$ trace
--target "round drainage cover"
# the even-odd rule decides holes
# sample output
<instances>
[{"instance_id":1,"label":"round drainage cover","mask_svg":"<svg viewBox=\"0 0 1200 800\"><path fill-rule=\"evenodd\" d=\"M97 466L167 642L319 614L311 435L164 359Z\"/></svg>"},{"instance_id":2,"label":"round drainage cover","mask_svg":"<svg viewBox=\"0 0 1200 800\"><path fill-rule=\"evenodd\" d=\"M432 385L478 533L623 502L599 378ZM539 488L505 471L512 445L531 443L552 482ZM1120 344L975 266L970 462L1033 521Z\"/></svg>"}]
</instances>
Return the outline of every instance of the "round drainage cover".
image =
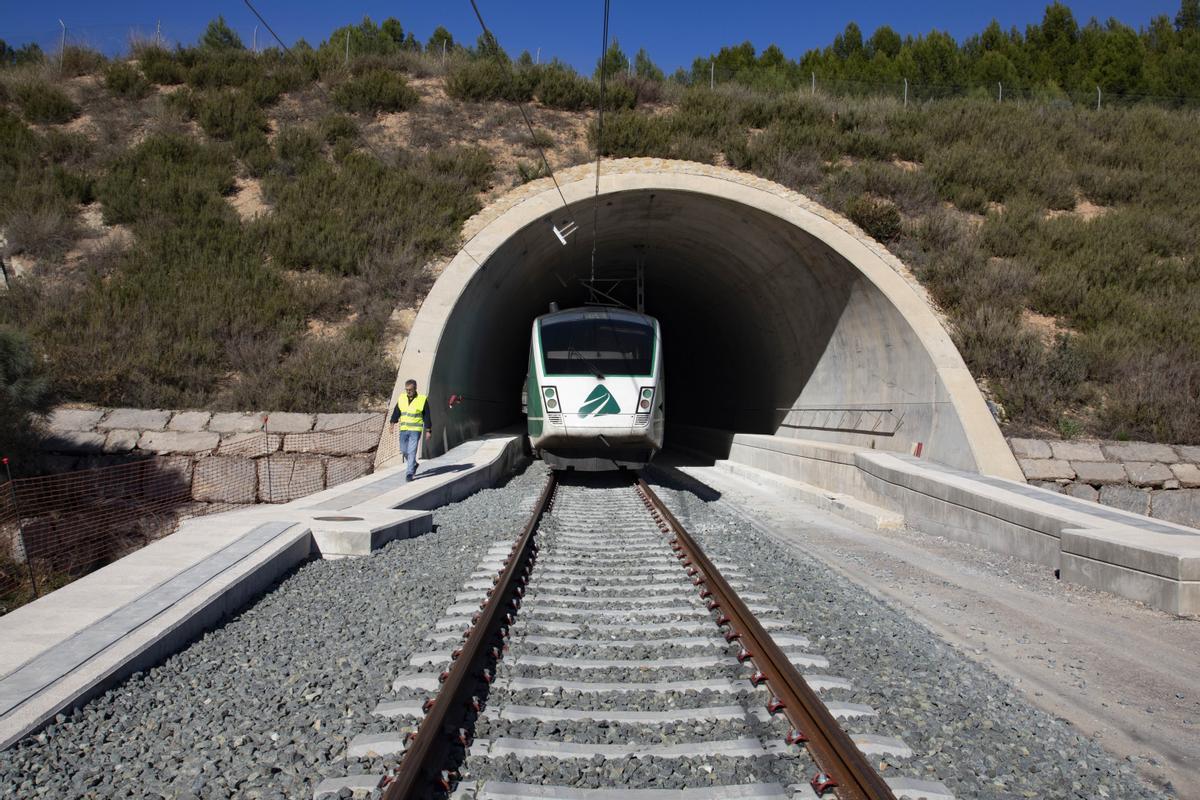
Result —
<instances>
[{"instance_id":1,"label":"round drainage cover","mask_svg":"<svg viewBox=\"0 0 1200 800\"><path fill-rule=\"evenodd\" d=\"M363 518L354 516L319 516L317 517L313 517L314 520L323 521L362 521Z\"/></svg>"}]
</instances>

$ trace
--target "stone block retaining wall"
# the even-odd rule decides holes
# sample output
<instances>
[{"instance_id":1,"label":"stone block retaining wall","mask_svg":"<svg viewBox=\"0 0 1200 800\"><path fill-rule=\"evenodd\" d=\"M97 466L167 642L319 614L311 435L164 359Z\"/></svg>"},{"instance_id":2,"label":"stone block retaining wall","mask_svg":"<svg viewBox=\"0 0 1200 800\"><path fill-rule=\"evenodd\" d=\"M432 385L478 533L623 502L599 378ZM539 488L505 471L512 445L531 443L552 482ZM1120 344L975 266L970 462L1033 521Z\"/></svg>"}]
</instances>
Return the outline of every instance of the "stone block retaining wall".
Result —
<instances>
[{"instance_id":1,"label":"stone block retaining wall","mask_svg":"<svg viewBox=\"0 0 1200 800\"><path fill-rule=\"evenodd\" d=\"M1130 511L1193 527L1200 527L1200 447L1139 442L1093 441L1061 441L1010 437L1009 442L1028 483Z\"/></svg>"},{"instance_id":2,"label":"stone block retaining wall","mask_svg":"<svg viewBox=\"0 0 1200 800\"><path fill-rule=\"evenodd\" d=\"M42 458L44 467L55 473L128 462L137 457L156 456L190 488L191 498L198 503L230 505L263 502L285 502L370 473L385 417L382 413L326 414L186 411L92 408L57 408L47 418Z\"/></svg>"}]
</instances>

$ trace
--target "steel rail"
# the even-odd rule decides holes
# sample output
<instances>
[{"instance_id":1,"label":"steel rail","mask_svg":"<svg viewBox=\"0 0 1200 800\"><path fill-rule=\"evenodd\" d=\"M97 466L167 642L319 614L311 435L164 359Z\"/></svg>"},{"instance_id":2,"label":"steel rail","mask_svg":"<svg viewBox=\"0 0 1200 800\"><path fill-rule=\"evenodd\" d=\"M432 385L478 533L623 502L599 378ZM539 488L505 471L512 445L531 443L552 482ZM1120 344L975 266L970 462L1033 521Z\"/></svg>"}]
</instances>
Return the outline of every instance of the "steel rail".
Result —
<instances>
[{"instance_id":1,"label":"steel rail","mask_svg":"<svg viewBox=\"0 0 1200 800\"><path fill-rule=\"evenodd\" d=\"M480 612L475 617L448 671L442 674L442 686L411 739L396 774L387 784L382 800L413 800L435 792L435 785L448 792L450 780L442 771L449 747L456 742L461 743L457 715L464 715L472 700L471 691L477 679L490 680L484 673L484 661L490 656L498 659L497 641L501 641L507 632L500 629L511 623L530 573L537 548L534 543L534 533L553 496L557 483L552 472L521 534L517 539Z\"/></svg>"},{"instance_id":2,"label":"steel rail","mask_svg":"<svg viewBox=\"0 0 1200 800\"><path fill-rule=\"evenodd\" d=\"M752 660L756 670L750 681L756 686L765 682L774 696L767 708L773 713L782 710L793 727L786 740L791 744L804 743L820 771L810 781L819 797L832 788L842 800L895 800L895 795L788 658L773 640L685 528L643 479L638 478L637 487L663 532L672 535L671 546L708 603L709 610L720 611L718 625L731 628L724 636L728 642L738 641L741 646L738 661Z\"/></svg>"}]
</instances>

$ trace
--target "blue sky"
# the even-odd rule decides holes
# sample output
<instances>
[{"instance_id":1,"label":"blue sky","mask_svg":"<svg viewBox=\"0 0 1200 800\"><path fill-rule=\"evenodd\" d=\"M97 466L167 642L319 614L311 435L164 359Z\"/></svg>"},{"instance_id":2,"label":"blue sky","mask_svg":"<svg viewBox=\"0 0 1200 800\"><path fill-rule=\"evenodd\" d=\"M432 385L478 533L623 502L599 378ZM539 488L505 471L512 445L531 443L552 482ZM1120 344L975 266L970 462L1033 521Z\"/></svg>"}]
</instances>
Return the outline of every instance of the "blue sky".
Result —
<instances>
[{"instance_id":1,"label":"blue sky","mask_svg":"<svg viewBox=\"0 0 1200 800\"><path fill-rule=\"evenodd\" d=\"M852 3L805 3L774 0L742 0L735 2L664 0L612 1L610 29L629 53L644 45L657 63L669 72L723 46L749 40L760 49L775 42L792 58L812 47L825 45L853 19L868 33L887 23L904 35L944 29L961 41L995 18L1006 28L1040 21L1047 0L1014 0L984 6L960 0L917 4L876 1ZM207 3L95 2L60 0L43 4L5 0L0 37L11 43L36 41L48 48L57 48L60 18L68 25L68 34L109 52L120 51L132 28L151 35L159 21L168 41L194 42L210 18L222 13L250 45L256 21L241 2L222 0ZM598 58L602 2L573 0L476 0L502 45L512 53L541 48L542 59L557 56L589 72ZM394 15L423 41L438 24L445 25L456 38L473 42L480 33L468 1L331 3L308 0L254 0L260 11L288 44L302 36L315 44L338 26L369 16L377 22ZM1111 0L1082 0L1069 4L1081 24L1095 16L1102 21L1112 16L1136 28L1145 24L1153 15L1177 13L1178 0L1135 2ZM260 44L267 34L259 30Z\"/></svg>"}]
</instances>

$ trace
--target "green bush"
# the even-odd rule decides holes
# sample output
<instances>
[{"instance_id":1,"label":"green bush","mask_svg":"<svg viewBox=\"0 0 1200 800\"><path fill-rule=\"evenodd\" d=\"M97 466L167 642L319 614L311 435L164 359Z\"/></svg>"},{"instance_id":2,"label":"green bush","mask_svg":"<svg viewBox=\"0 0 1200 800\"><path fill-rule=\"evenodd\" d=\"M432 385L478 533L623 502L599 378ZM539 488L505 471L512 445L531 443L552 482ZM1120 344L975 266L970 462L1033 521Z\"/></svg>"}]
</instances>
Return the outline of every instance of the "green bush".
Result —
<instances>
[{"instance_id":1,"label":"green bush","mask_svg":"<svg viewBox=\"0 0 1200 800\"><path fill-rule=\"evenodd\" d=\"M77 167L89 161L96 149L92 140L82 133L50 129L44 136L42 146L43 153L47 161L57 166L66 166Z\"/></svg>"},{"instance_id":2,"label":"green bush","mask_svg":"<svg viewBox=\"0 0 1200 800\"><path fill-rule=\"evenodd\" d=\"M41 258L59 258L70 249L78 234L74 210L66 207L52 198L49 202L29 204L6 215L6 235L9 251L16 253L22 253Z\"/></svg>"},{"instance_id":3,"label":"green bush","mask_svg":"<svg viewBox=\"0 0 1200 800\"><path fill-rule=\"evenodd\" d=\"M152 83L162 85L177 85L185 82L188 77L188 70L173 54L162 48L154 46L138 48L135 52L139 66L146 79Z\"/></svg>"},{"instance_id":4,"label":"green bush","mask_svg":"<svg viewBox=\"0 0 1200 800\"><path fill-rule=\"evenodd\" d=\"M102 54L90 48L72 45L68 45L59 56L61 74L70 77L75 77L97 73L104 67L106 60Z\"/></svg>"},{"instance_id":5,"label":"green bush","mask_svg":"<svg viewBox=\"0 0 1200 800\"><path fill-rule=\"evenodd\" d=\"M31 122L45 124L63 124L78 116L80 109L61 89L44 81L31 81L17 85L15 91L16 99L21 108L23 116Z\"/></svg>"},{"instance_id":6,"label":"green bush","mask_svg":"<svg viewBox=\"0 0 1200 800\"><path fill-rule=\"evenodd\" d=\"M87 174L73 168L87 156L90 144L80 135L51 131L44 138L36 135L18 117L0 108L0 226L4 227L8 251L15 253L24 253L40 258L58 258L69 250L77 237L77 205L92 201L93 183Z\"/></svg>"},{"instance_id":7,"label":"green bush","mask_svg":"<svg viewBox=\"0 0 1200 800\"><path fill-rule=\"evenodd\" d=\"M275 140L274 145L280 166L292 174L300 173L313 166L321 157L322 138L316 133L307 127L290 126L281 130Z\"/></svg>"},{"instance_id":8,"label":"green bush","mask_svg":"<svg viewBox=\"0 0 1200 800\"><path fill-rule=\"evenodd\" d=\"M352 77L338 85L333 92L334 101L343 109L353 113L398 112L408 110L419 102L420 95L408 85L403 76L398 73L382 69L373 69L358 76Z\"/></svg>"},{"instance_id":9,"label":"green bush","mask_svg":"<svg viewBox=\"0 0 1200 800\"><path fill-rule=\"evenodd\" d=\"M44 370L27 336L21 332L7 327L0 326L0 454L9 458L11 467L18 475L26 471L36 453L36 437L34 431L34 415L47 412L50 406L51 394ZM4 480L4 473L0 473L0 480Z\"/></svg>"},{"instance_id":10,"label":"green bush","mask_svg":"<svg viewBox=\"0 0 1200 800\"><path fill-rule=\"evenodd\" d=\"M606 81L604 104L606 110L634 109L638 104L639 100L638 87L636 83L624 77L613 80Z\"/></svg>"},{"instance_id":11,"label":"green bush","mask_svg":"<svg viewBox=\"0 0 1200 800\"><path fill-rule=\"evenodd\" d=\"M896 238L901 233L901 217L895 205L887 201L882 201L861 195L854 198L847 204L846 213L853 222L878 241L887 242Z\"/></svg>"},{"instance_id":12,"label":"green bush","mask_svg":"<svg viewBox=\"0 0 1200 800\"><path fill-rule=\"evenodd\" d=\"M551 173L546 167L545 163L540 159L532 162L520 161L517 162L517 176L515 182L518 185L530 182L541 178L548 177Z\"/></svg>"},{"instance_id":13,"label":"green bush","mask_svg":"<svg viewBox=\"0 0 1200 800\"><path fill-rule=\"evenodd\" d=\"M538 101L549 107L570 111L577 111L595 106L597 101L597 88L593 82L581 76L568 66L557 63L552 63L538 70L535 90Z\"/></svg>"},{"instance_id":14,"label":"green bush","mask_svg":"<svg viewBox=\"0 0 1200 800\"><path fill-rule=\"evenodd\" d=\"M253 99L242 91L230 89L202 92L195 100L195 115L197 120L208 135L220 140L229 140L251 131L265 132L268 128L266 116Z\"/></svg>"},{"instance_id":15,"label":"green bush","mask_svg":"<svg viewBox=\"0 0 1200 800\"><path fill-rule=\"evenodd\" d=\"M341 114L328 114L320 120L319 126L323 140L328 144L333 145L343 141L352 141L358 138L359 132L357 125L351 118Z\"/></svg>"},{"instance_id":16,"label":"green bush","mask_svg":"<svg viewBox=\"0 0 1200 800\"><path fill-rule=\"evenodd\" d=\"M282 360L268 365L262 370L248 374L236 387L226 403L233 408L267 408L283 410L308 411L325 408L335 411L359 411L364 400L378 399L394 379L395 368L384 357L379 343L372 338L357 338L349 334L342 337L303 342Z\"/></svg>"},{"instance_id":17,"label":"green bush","mask_svg":"<svg viewBox=\"0 0 1200 800\"><path fill-rule=\"evenodd\" d=\"M130 99L139 99L146 96L150 90L150 84L137 68L128 62L116 61L109 64L105 69L104 78L106 87L115 95Z\"/></svg>"},{"instance_id":18,"label":"green bush","mask_svg":"<svg viewBox=\"0 0 1200 800\"><path fill-rule=\"evenodd\" d=\"M389 169L367 155L353 154L337 166L321 160L291 181L271 177L265 187L276 207L264 231L273 262L286 269L313 269L351 276L362 271L363 259L373 252L385 252L402 245L426 256L450 247L456 240L459 225L479 209L476 195L490 179L490 164L474 151L446 151L432 154L428 159L407 161Z\"/></svg>"},{"instance_id":19,"label":"green bush","mask_svg":"<svg viewBox=\"0 0 1200 800\"><path fill-rule=\"evenodd\" d=\"M284 93L296 90L311 83L316 77L315 70L291 60L284 60L272 53L254 54L241 50L213 50L200 49L185 51L180 55L187 66L187 83L197 90L240 88L257 106L272 106Z\"/></svg>"},{"instance_id":20,"label":"green bush","mask_svg":"<svg viewBox=\"0 0 1200 800\"><path fill-rule=\"evenodd\" d=\"M446 90L449 96L455 99L474 102L504 100L522 102L527 102L532 99L534 92L534 79L529 69L514 70L510 64L489 58L458 62L451 69L446 82Z\"/></svg>"},{"instance_id":21,"label":"green bush","mask_svg":"<svg viewBox=\"0 0 1200 800\"><path fill-rule=\"evenodd\" d=\"M670 157L672 141L671 122L665 118L634 111L621 111L605 117L601 151L605 156L620 157L646 156L657 157ZM597 127L594 122L589 131L589 146L595 149L597 141Z\"/></svg>"},{"instance_id":22,"label":"green bush","mask_svg":"<svg viewBox=\"0 0 1200 800\"><path fill-rule=\"evenodd\" d=\"M263 131L255 129L242 130L234 136L233 143L234 153L245 165L251 176L260 177L266 174L276 163L275 154Z\"/></svg>"},{"instance_id":23,"label":"green bush","mask_svg":"<svg viewBox=\"0 0 1200 800\"><path fill-rule=\"evenodd\" d=\"M200 143L186 136L165 135L151 137L117 159L98 183L98 196L103 205L105 222L109 224L149 222L167 215L181 214L186 220L187 213L196 212L215 201L222 204L221 196L233 190L233 166L228 153L224 149Z\"/></svg>"}]
</instances>

